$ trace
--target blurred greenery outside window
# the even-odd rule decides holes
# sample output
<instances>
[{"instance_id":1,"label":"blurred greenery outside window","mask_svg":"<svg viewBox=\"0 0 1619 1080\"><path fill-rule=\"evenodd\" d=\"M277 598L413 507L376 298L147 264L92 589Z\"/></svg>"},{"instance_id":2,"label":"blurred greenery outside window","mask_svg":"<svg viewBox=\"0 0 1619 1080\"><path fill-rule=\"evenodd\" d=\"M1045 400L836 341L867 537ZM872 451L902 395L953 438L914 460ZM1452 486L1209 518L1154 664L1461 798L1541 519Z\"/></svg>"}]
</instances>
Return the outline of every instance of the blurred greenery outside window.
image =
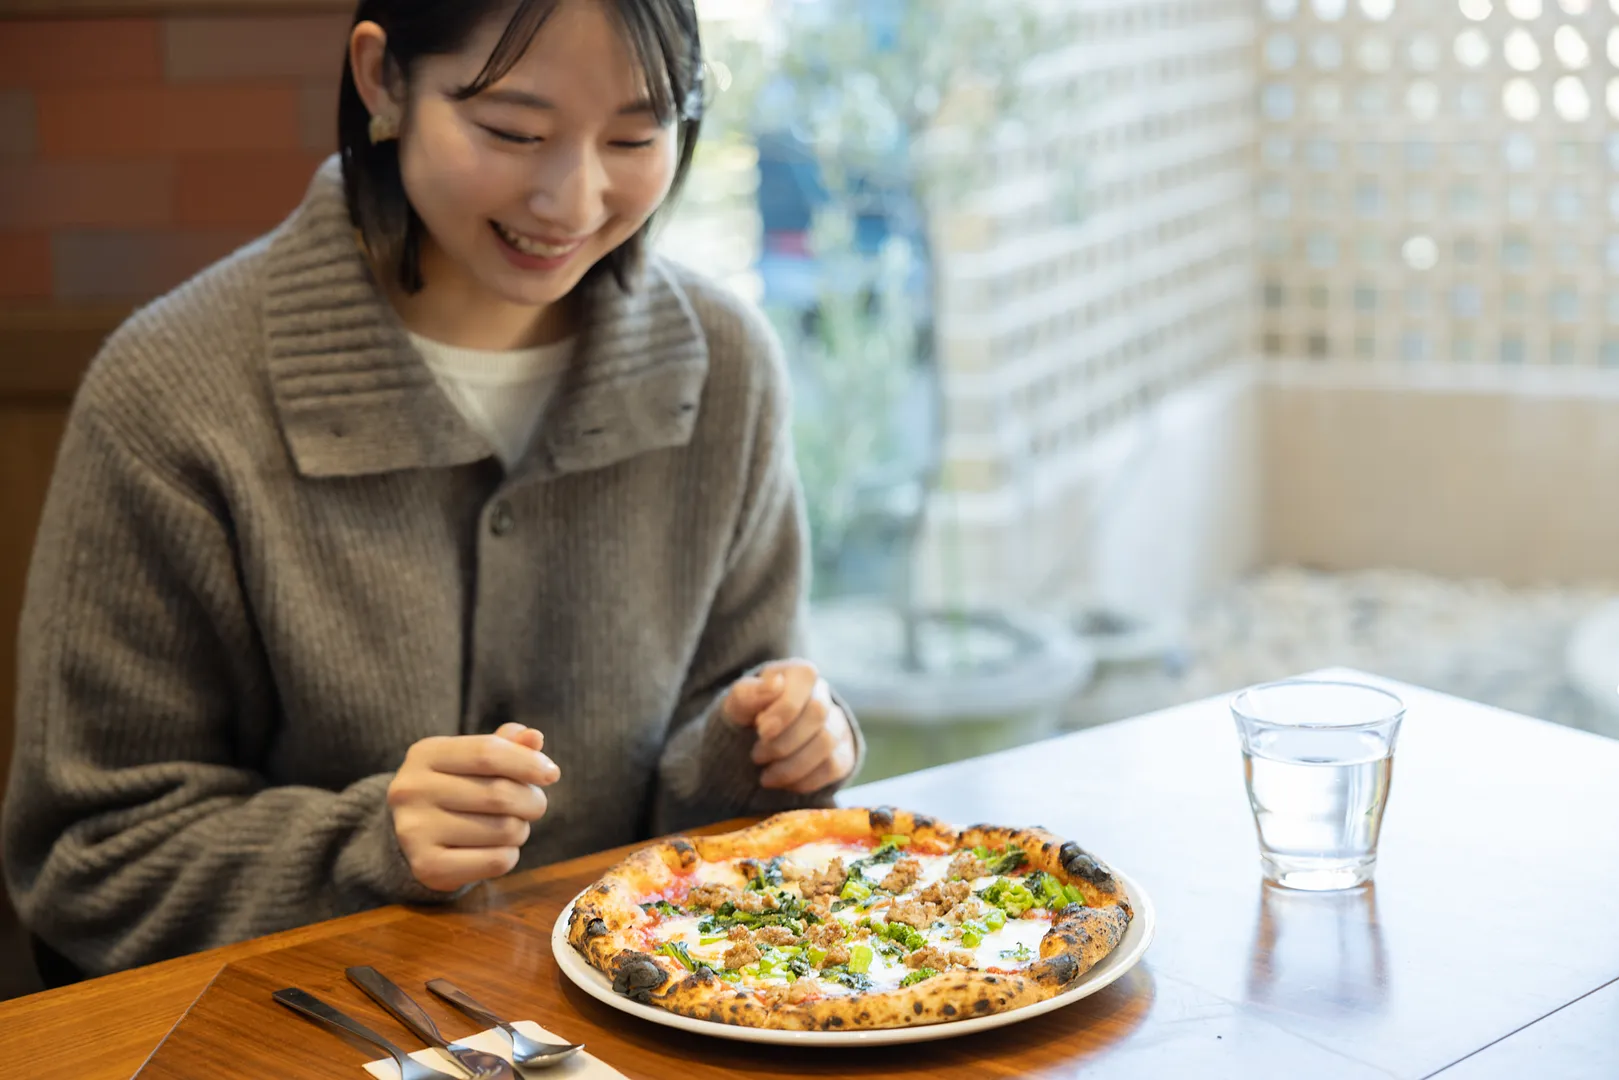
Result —
<instances>
[{"instance_id":1,"label":"blurred greenery outside window","mask_svg":"<svg viewBox=\"0 0 1619 1080\"><path fill-rule=\"evenodd\" d=\"M1089 677L1091 663L1071 634L1024 611L972 609L956 596L928 610L915 601L916 546L928 513L939 513L946 409L934 348L940 255L934 251L940 218L1001 177L999 148L1048 107L1026 87L1028 66L1053 45L1053 5L1037 0L697 0L711 72L709 107L693 176L665 234L665 251L720 275L761 304L784 343L794 382L796 448L813 538L812 655L865 719L872 751L865 780L1013 744L1050 732L1059 708ZM1072 183L1057 213L1078 215L1080 167L1057 148L1044 159ZM950 561L952 521L931 521Z\"/></svg>"}]
</instances>

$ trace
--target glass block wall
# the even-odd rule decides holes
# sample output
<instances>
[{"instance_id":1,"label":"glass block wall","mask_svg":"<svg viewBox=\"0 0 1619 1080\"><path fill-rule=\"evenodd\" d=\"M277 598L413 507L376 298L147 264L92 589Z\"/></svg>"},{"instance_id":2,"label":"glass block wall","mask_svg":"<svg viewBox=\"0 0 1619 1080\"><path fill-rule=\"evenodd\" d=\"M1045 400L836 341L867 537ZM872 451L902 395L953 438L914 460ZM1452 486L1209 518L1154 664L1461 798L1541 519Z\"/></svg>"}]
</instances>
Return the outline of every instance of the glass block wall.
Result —
<instances>
[{"instance_id":1,"label":"glass block wall","mask_svg":"<svg viewBox=\"0 0 1619 1080\"><path fill-rule=\"evenodd\" d=\"M1255 0L1064 0L1064 44L1029 72L1041 103L1021 142L994 149L992 179L967 210L944 221L938 241L944 276L938 330L948 409L945 486L932 515L923 591L966 592L1034 602L1079 581L1089 523L1108 491L1097 492L1097 471L1109 474L1101 488L1130 485L1129 461L1107 452L1108 444L1143 427L1162 401L1251 357Z\"/></svg>"},{"instance_id":2,"label":"glass block wall","mask_svg":"<svg viewBox=\"0 0 1619 1080\"><path fill-rule=\"evenodd\" d=\"M1619 0L1260 0L1257 173L1260 345L1267 356L1348 364L1619 368Z\"/></svg>"}]
</instances>

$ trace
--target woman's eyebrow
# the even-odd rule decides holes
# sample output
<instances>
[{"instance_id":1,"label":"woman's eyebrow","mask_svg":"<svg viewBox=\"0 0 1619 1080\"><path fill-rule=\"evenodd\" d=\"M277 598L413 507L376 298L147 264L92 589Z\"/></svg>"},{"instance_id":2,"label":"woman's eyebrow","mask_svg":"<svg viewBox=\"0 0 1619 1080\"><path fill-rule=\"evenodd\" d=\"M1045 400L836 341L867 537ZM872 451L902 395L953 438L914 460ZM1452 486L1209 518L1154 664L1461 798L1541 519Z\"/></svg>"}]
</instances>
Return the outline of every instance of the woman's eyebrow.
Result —
<instances>
[{"instance_id":1,"label":"woman's eyebrow","mask_svg":"<svg viewBox=\"0 0 1619 1080\"><path fill-rule=\"evenodd\" d=\"M557 106L550 100L530 92L513 88L499 88L485 91L481 96L493 102L544 110L554 110ZM617 109L617 115L654 114L658 113L655 104L648 98L642 97Z\"/></svg>"}]
</instances>

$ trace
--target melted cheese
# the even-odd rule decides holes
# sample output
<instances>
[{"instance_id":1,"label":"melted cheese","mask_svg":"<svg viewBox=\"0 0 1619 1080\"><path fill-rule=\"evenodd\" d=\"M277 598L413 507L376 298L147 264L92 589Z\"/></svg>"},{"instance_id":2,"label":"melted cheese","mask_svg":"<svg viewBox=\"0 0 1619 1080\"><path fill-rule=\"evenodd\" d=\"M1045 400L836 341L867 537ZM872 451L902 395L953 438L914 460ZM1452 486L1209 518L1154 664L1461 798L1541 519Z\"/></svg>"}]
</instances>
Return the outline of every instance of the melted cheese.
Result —
<instances>
[{"instance_id":1,"label":"melted cheese","mask_svg":"<svg viewBox=\"0 0 1619 1080\"><path fill-rule=\"evenodd\" d=\"M1039 957L1039 945L1044 936L1051 928L1051 922L1043 919L1009 918L1002 929L985 934L978 946L974 949L975 965L980 968L996 967L1013 970L1023 967ZM1001 956L1002 950L1016 950L1020 944L1028 950L1029 957L1023 961ZM956 947L962 947L958 941Z\"/></svg>"},{"instance_id":2,"label":"melted cheese","mask_svg":"<svg viewBox=\"0 0 1619 1080\"><path fill-rule=\"evenodd\" d=\"M865 848L855 844L835 841L821 841L800 846L784 853L784 859L802 868L818 871L824 870L835 858L842 858L846 865L868 853Z\"/></svg>"},{"instance_id":3,"label":"melted cheese","mask_svg":"<svg viewBox=\"0 0 1619 1080\"><path fill-rule=\"evenodd\" d=\"M700 862L693 877L695 885L722 885L740 888L745 884L747 879L737 867L735 859L717 862Z\"/></svg>"}]
</instances>

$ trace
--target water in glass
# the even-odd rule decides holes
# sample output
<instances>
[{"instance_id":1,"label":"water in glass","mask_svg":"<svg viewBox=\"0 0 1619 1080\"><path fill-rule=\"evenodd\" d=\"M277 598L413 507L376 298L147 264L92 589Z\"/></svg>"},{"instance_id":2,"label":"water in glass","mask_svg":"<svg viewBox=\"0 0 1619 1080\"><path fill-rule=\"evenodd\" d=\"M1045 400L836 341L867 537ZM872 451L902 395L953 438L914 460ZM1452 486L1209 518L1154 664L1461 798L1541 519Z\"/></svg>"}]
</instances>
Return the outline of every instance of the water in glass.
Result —
<instances>
[{"instance_id":1,"label":"water in glass","mask_svg":"<svg viewBox=\"0 0 1619 1080\"><path fill-rule=\"evenodd\" d=\"M1371 879L1392 773L1394 737L1402 711L1390 694L1356 703L1360 708L1345 708L1348 698L1383 692L1346 684L1309 684L1299 681L1256 688L1240 697L1233 707L1242 736L1245 777L1259 839L1264 876L1289 888L1313 890L1348 888ZM1337 698L1340 724L1318 722L1324 718L1319 708L1290 716L1291 709L1307 706L1313 697L1318 706ZM1370 705L1381 713L1369 719L1364 710Z\"/></svg>"}]
</instances>

